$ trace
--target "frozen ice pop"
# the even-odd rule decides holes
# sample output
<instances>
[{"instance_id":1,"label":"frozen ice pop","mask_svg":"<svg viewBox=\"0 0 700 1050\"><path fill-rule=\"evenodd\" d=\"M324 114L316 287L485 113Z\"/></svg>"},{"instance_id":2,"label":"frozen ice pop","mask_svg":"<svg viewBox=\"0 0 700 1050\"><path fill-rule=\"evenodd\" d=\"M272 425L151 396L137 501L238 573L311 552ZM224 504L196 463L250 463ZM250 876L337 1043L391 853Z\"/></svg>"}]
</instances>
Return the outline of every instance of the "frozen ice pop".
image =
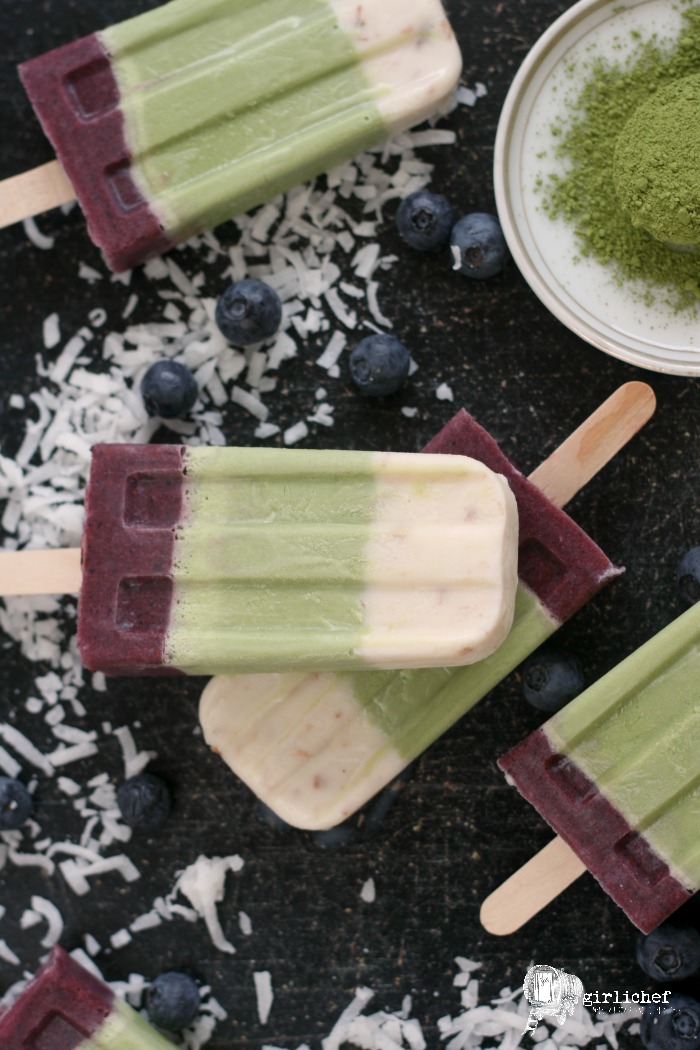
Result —
<instances>
[{"instance_id":1,"label":"frozen ice pop","mask_svg":"<svg viewBox=\"0 0 700 1050\"><path fill-rule=\"evenodd\" d=\"M487 433L462 409L428 445L425 452L453 453L475 457L508 478L518 503L520 526L519 581L514 625L507 639L493 655L471 668L305 675L301 673L216 677L205 687L200 704L200 718L206 740L263 802L291 825L318 830L340 824L389 782L618 572L591 539L533 483L522 476ZM624 385L532 475L555 498L564 503L638 429L653 411L654 395L644 383Z\"/></svg>"},{"instance_id":2,"label":"frozen ice pop","mask_svg":"<svg viewBox=\"0 0 700 1050\"><path fill-rule=\"evenodd\" d=\"M172 1050L173 1044L162 1036L102 981L89 972L57 945L12 1005L0 1009L0 1047L4 1050L114 1050Z\"/></svg>"},{"instance_id":3,"label":"frozen ice pop","mask_svg":"<svg viewBox=\"0 0 700 1050\"><path fill-rule=\"evenodd\" d=\"M89 233L115 271L127 269L192 235L250 208L443 109L455 90L461 69L460 51L439 0L268 0L175 0L21 64L19 72L32 104L86 215ZM17 178L7 185L7 222L20 219L22 187ZM65 199L65 185L58 172L58 200Z\"/></svg>"},{"instance_id":4,"label":"frozen ice pop","mask_svg":"<svg viewBox=\"0 0 700 1050\"><path fill-rule=\"evenodd\" d=\"M517 577L517 505L506 480L480 462L464 456L262 448L101 445L93 447L82 549L83 578L78 607L78 642L84 666L112 674L168 673L215 674L224 671L453 665L481 660L497 649L512 624Z\"/></svg>"},{"instance_id":5,"label":"frozen ice pop","mask_svg":"<svg viewBox=\"0 0 700 1050\"><path fill-rule=\"evenodd\" d=\"M700 888L700 607L697 603L502 757L498 763L508 779L538 811L643 933L656 927ZM502 912L497 901L492 912Z\"/></svg>"}]
</instances>

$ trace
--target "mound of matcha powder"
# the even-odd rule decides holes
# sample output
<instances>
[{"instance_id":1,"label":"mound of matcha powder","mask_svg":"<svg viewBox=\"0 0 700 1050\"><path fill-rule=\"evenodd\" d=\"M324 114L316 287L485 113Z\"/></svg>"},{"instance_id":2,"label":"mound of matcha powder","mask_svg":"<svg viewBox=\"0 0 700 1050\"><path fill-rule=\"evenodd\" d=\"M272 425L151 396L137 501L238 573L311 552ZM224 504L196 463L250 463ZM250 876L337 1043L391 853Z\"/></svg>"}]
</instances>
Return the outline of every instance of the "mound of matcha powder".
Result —
<instances>
[{"instance_id":1,"label":"mound of matcha powder","mask_svg":"<svg viewBox=\"0 0 700 1050\"><path fill-rule=\"evenodd\" d=\"M700 72L671 82L655 91L649 99L637 108L618 137L614 159L614 183L619 202L635 225L646 229L658 240L681 244L700 244Z\"/></svg>"},{"instance_id":2,"label":"mound of matcha powder","mask_svg":"<svg viewBox=\"0 0 700 1050\"><path fill-rule=\"evenodd\" d=\"M633 224L614 190L613 163L618 138L638 108L648 102L654 93L700 71L700 5L684 10L681 34L669 45L655 40L641 41L621 66L597 56L587 63L580 94L561 115L561 126L552 129L556 140L555 155L564 161L565 174L551 174L539 184L544 210L554 218L562 218L573 226L580 254L606 265L620 285L633 278L642 282L645 302L652 303L658 298L677 310L697 309L700 305L700 250L682 252L668 247L645 229ZM700 142L695 145L695 157L700 156Z\"/></svg>"}]
</instances>

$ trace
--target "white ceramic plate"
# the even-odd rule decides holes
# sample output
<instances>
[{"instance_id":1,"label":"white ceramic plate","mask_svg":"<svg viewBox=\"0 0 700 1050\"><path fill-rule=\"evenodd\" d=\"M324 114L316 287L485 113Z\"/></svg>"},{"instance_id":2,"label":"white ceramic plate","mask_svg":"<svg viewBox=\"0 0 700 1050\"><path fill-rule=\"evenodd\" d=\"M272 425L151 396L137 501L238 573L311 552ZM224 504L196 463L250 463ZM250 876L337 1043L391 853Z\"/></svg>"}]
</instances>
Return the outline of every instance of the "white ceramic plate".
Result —
<instances>
[{"instance_id":1,"label":"white ceramic plate","mask_svg":"<svg viewBox=\"0 0 700 1050\"><path fill-rule=\"evenodd\" d=\"M655 33L671 40L680 32L682 17L672 0L629 0L624 6L617 0L580 0L545 32L527 56L510 89L502 111L495 144L494 172L497 209L511 253L532 289L557 318L589 343L616 357L643 368L683 375L700 375L700 318L691 311L676 312L662 303L646 306L631 284L619 287L606 267L592 260L577 260L577 248L572 228L561 220L554 221L541 210L536 185L538 176L553 170L551 125L566 112L565 97L576 98L584 82L566 70L572 62L595 53L619 62L637 45L631 31L638 31L645 40ZM545 149L551 154L544 162L541 158Z\"/></svg>"}]
</instances>

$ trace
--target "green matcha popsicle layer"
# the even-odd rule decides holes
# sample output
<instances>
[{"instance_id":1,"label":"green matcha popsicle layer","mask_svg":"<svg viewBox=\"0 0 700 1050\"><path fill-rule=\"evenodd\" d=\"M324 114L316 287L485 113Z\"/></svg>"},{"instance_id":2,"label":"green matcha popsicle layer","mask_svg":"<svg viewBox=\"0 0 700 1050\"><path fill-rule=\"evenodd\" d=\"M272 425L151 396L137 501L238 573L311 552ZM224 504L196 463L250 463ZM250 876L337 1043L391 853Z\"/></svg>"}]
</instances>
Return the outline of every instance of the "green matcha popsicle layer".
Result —
<instances>
[{"instance_id":1,"label":"green matcha popsicle layer","mask_svg":"<svg viewBox=\"0 0 700 1050\"><path fill-rule=\"evenodd\" d=\"M36 112L69 177L88 220L89 232L115 270L128 268L204 228L222 222L331 167L398 130L417 123L444 108L457 84L462 58L440 0L252 0L172 0L167 4L22 64L19 71Z\"/></svg>"},{"instance_id":2,"label":"green matcha popsicle layer","mask_svg":"<svg viewBox=\"0 0 700 1050\"><path fill-rule=\"evenodd\" d=\"M700 606L698 602L498 761L507 776L573 850L633 922L646 933L658 925L700 888Z\"/></svg>"},{"instance_id":3,"label":"green matcha popsicle layer","mask_svg":"<svg viewBox=\"0 0 700 1050\"><path fill-rule=\"evenodd\" d=\"M426 451L473 456L507 477L517 501L519 516L519 581L513 627L504 642L491 656L469 667L303 675L298 673L218 676L206 686L200 702L200 717L206 741L271 809L292 825L310 829L327 828L340 823L372 797L548 637L616 572L608 559L580 528L510 463L490 436L463 410L428 444Z\"/></svg>"},{"instance_id":4,"label":"green matcha popsicle layer","mask_svg":"<svg viewBox=\"0 0 700 1050\"><path fill-rule=\"evenodd\" d=\"M506 480L481 463L464 456L287 449L102 445L94 448L86 504L78 636L82 660L89 669L116 674L163 673L214 674L234 670L262 672L290 668L426 667L472 663L496 651L511 627L517 580L517 505Z\"/></svg>"}]
</instances>

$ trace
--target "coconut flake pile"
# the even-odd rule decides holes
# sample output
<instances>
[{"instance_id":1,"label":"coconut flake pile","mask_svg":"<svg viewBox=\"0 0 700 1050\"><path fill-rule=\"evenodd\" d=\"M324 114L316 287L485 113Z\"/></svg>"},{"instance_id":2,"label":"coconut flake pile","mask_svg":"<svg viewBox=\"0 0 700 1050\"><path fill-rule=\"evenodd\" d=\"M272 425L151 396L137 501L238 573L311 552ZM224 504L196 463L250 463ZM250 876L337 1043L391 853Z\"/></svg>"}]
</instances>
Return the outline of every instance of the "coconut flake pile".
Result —
<instances>
[{"instance_id":1,"label":"coconut flake pile","mask_svg":"<svg viewBox=\"0 0 700 1050\"><path fill-rule=\"evenodd\" d=\"M471 976L482 964L459 956L455 961L458 970L452 985L460 990L460 1010L455 1016L445 1015L437 1021L439 1035L447 1050L480 1050L484 1045L502 1050L516 1050L538 1043L538 1050L577 1050L595 1042L595 1050L618 1049L617 1034L621 1027L631 1023L630 1033L638 1032L641 1008L634 1007L624 1012L607 1014L601 1011L595 1016L580 1003L571 1017L553 1030L544 1022L540 1022L533 1038L524 1032L530 1007L521 989L503 988L499 997L486 1004L479 1004L479 981ZM366 1009L376 993L366 987L359 987L351 1002L341 1014L328 1036L322 1039L322 1050L339 1050L347 1045L364 1050L426 1050L428 1043L419 1021L411 1016L412 1002L410 994L404 997L400 1009L393 1011L381 1009L369 1014ZM284 1050L281 1046L265 1043L261 1050ZM301 1044L296 1050L309 1050L308 1044Z\"/></svg>"}]
</instances>

